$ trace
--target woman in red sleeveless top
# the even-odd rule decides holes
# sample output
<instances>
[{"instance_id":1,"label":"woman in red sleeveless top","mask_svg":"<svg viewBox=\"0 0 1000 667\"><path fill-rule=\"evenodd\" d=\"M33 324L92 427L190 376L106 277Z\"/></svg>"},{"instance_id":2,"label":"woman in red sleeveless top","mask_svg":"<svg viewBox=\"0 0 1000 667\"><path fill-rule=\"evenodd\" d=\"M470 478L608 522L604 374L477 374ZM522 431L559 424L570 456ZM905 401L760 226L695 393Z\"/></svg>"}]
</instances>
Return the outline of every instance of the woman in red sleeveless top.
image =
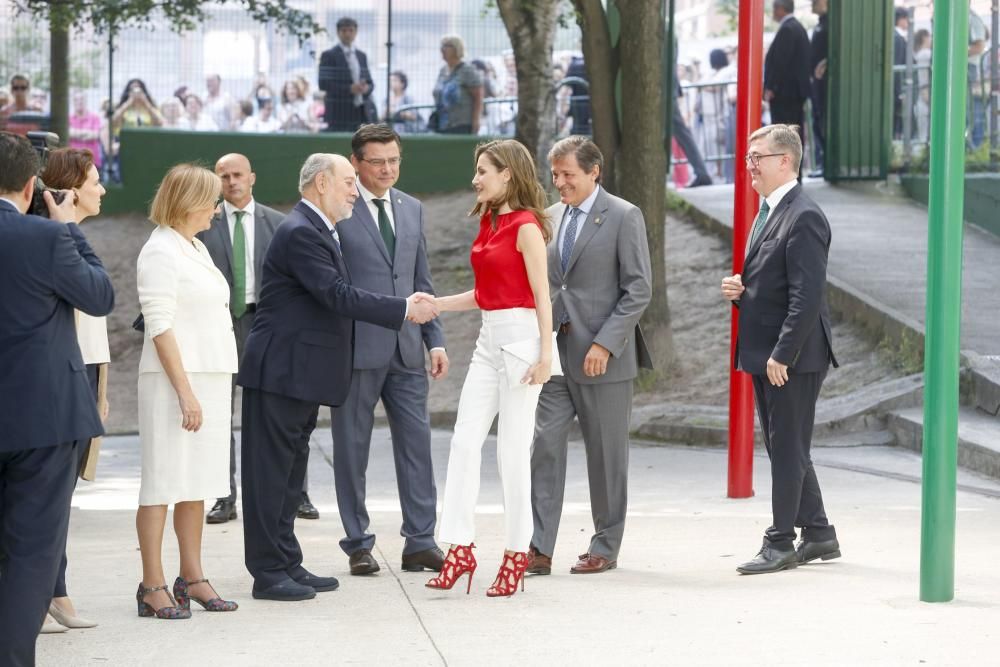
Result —
<instances>
[{"instance_id":1,"label":"woman in red sleeveless top","mask_svg":"<svg viewBox=\"0 0 1000 667\"><path fill-rule=\"evenodd\" d=\"M471 260L475 278L475 289L436 301L443 312L480 308L484 320L462 391L452 441L440 525L440 540L452 544L440 574L426 584L430 588L450 589L461 576L468 574L467 594L477 562L473 556L474 514L480 483L481 450L495 416L499 413L497 436L497 456L504 496L506 549L497 577L486 593L491 597L512 595L522 583L533 526L530 496L530 448L533 435L535 411L542 385L550 378L552 359L552 319L545 249L552 232L545 211L546 198L529 151L516 140L497 140L476 147L476 173L472 182L477 194L477 203L471 214L481 214L480 232L472 247ZM529 341L541 343L538 359L515 377L508 377L502 346ZM507 364L513 369L518 364L508 357Z\"/></svg>"}]
</instances>

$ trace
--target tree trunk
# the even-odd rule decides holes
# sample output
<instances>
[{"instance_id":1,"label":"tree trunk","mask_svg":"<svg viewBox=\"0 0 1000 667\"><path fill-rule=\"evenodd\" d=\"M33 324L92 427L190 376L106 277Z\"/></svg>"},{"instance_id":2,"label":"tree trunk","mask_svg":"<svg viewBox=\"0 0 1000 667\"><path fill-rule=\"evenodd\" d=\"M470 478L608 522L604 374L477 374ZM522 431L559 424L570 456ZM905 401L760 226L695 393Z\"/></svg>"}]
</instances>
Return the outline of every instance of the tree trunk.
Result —
<instances>
[{"instance_id":1,"label":"tree trunk","mask_svg":"<svg viewBox=\"0 0 1000 667\"><path fill-rule=\"evenodd\" d=\"M593 139L603 153L605 162L602 185L610 192L618 193L616 161L620 138L617 108L615 101L615 83L619 68L619 57L618 48L612 45L610 31L602 0L573 0L582 34L582 46L589 83L589 91L593 133Z\"/></svg>"},{"instance_id":2,"label":"tree trunk","mask_svg":"<svg viewBox=\"0 0 1000 667\"><path fill-rule=\"evenodd\" d=\"M516 139L525 145L534 157L539 176L543 183L548 181L547 153L551 147L556 130L556 115L551 64L559 0L536 0L530 3L520 0L498 0L498 6L514 51L518 89L518 112L516 120Z\"/></svg>"},{"instance_id":3,"label":"tree trunk","mask_svg":"<svg viewBox=\"0 0 1000 667\"><path fill-rule=\"evenodd\" d=\"M644 214L652 264L652 299L643 316L643 324L652 335L648 337L658 377L662 378L675 362L670 322L665 271L665 237L664 233L667 157L661 142L664 131L664 100L662 88L663 51L665 27L659 2L644 0L618 0L621 18L620 50L621 62L628 64L621 71L622 117L621 155L627 157L618 164L618 179L620 195L640 208Z\"/></svg>"},{"instance_id":4,"label":"tree trunk","mask_svg":"<svg viewBox=\"0 0 1000 667\"><path fill-rule=\"evenodd\" d=\"M69 102L69 24L61 7L52 6L49 19L50 29L50 130L58 135L63 146L68 145Z\"/></svg>"}]
</instances>

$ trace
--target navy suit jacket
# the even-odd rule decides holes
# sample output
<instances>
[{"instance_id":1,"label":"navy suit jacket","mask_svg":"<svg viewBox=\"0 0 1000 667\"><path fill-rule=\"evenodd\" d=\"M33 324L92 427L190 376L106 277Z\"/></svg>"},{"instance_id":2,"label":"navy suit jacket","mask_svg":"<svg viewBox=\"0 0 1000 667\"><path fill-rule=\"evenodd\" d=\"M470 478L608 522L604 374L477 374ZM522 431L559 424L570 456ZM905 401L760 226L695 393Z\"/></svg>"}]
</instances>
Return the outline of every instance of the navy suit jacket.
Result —
<instances>
[{"instance_id":1,"label":"navy suit jacket","mask_svg":"<svg viewBox=\"0 0 1000 667\"><path fill-rule=\"evenodd\" d=\"M793 101L803 101L810 97L812 71L810 67L811 57L809 37L805 29L797 19L792 17L781 24L767 52L764 65L763 86L765 90L771 90L778 100Z\"/></svg>"},{"instance_id":2,"label":"navy suit jacket","mask_svg":"<svg viewBox=\"0 0 1000 667\"><path fill-rule=\"evenodd\" d=\"M318 87L326 93L325 104L325 121L331 125L339 119L353 118L354 96L350 89L353 82L347 59L340 44L321 53L318 74ZM369 91L363 97L364 102L368 102L374 89L374 83L368 66L366 54L360 50L355 49L360 71L360 79L370 86Z\"/></svg>"},{"instance_id":3,"label":"navy suit jacket","mask_svg":"<svg viewBox=\"0 0 1000 667\"><path fill-rule=\"evenodd\" d=\"M320 217L306 204L300 201L278 227L265 256L261 288L254 324L247 339L237 381L239 385L323 405L340 406L350 390L353 353L353 320L361 320L398 331L404 321L407 303L404 298L371 293L352 286L349 272L330 231Z\"/></svg>"},{"instance_id":4,"label":"navy suit jacket","mask_svg":"<svg viewBox=\"0 0 1000 667\"><path fill-rule=\"evenodd\" d=\"M390 189L387 193L391 203L396 239L394 257L390 258L383 240L366 202L360 195L355 203L352 217L337 223L344 258L354 286L377 293L406 297L416 291L434 294L423 231L423 209L418 200L396 189ZM445 346L445 339L440 321L436 318L422 325L406 322L398 332L360 321L355 323L355 342L354 369L374 369L388 366L398 344L403 363L410 368L421 368L425 365L422 343L428 349Z\"/></svg>"},{"instance_id":5,"label":"navy suit jacket","mask_svg":"<svg viewBox=\"0 0 1000 667\"><path fill-rule=\"evenodd\" d=\"M77 340L73 308L95 317L110 314L114 304L113 286L101 263L76 224L65 224L21 213L7 201L0 201L0 396L4 397L0 411L0 452L42 448L87 439L104 433Z\"/></svg>"},{"instance_id":6,"label":"navy suit jacket","mask_svg":"<svg viewBox=\"0 0 1000 667\"><path fill-rule=\"evenodd\" d=\"M779 202L763 230L748 251L741 276L745 290L737 304L739 311L738 335L734 362L738 368L752 374L764 375L768 357L789 366L789 373L818 372L837 364L832 347L832 336L826 292L826 270L831 233L827 218L797 184Z\"/></svg>"}]
</instances>

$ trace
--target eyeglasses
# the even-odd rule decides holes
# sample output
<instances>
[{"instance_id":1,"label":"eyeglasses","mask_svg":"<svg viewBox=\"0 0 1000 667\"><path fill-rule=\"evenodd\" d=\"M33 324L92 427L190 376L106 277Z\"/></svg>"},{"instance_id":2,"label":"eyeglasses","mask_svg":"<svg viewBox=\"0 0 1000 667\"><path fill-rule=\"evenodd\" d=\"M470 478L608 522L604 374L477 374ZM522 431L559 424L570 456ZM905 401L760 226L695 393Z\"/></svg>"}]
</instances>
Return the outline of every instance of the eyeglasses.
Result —
<instances>
[{"instance_id":1,"label":"eyeglasses","mask_svg":"<svg viewBox=\"0 0 1000 667\"><path fill-rule=\"evenodd\" d=\"M360 161L366 162L377 168L381 168L387 165L391 167L396 167L401 163L402 157L394 157L392 158L384 159L380 158L374 159L363 159Z\"/></svg>"},{"instance_id":2,"label":"eyeglasses","mask_svg":"<svg viewBox=\"0 0 1000 667\"><path fill-rule=\"evenodd\" d=\"M785 153L765 154L749 153L745 155L745 162L751 163L755 168L759 167L759 163L762 158L786 155Z\"/></svg>"},{"instance_id":3,"label":"eyeglasses","mask_svg":"<svg viewBox=\"0 0 1000 667\"><path fill-rule=\"evenodd\" d=\"M29 87L28 85L19 84L15 85L12 85L11 88L14 91L26 91L30 88Z\"/></svg>"}]
</instances>

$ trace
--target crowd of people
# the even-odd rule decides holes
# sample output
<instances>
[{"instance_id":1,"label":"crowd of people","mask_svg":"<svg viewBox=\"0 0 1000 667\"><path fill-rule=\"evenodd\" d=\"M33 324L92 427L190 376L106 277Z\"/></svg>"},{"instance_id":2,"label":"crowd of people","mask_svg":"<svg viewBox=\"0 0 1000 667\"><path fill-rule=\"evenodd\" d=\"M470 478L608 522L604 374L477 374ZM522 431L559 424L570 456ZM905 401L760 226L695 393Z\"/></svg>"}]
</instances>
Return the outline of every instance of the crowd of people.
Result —
<instances>
[{"instance_id":1,"label":"crowd of people","mask_svg":"<svg viewBox=\"0 0 1000 667\"><path fill-rule=\"evenodd\" d=\"M232 420L235 384L242 386L241 472L244 554L254 599L298 602L339 588L338 579L308 571L294 528L305 482L310 440L321 404L332 407L333 463L343 548L351 576L379 572L366 502L365 480L376 405L381 400L389 420L402 516L402 571L437 573L425 583L431 589L472 588L482 446L498 415L497 450L504 501L504 551L486 596L504 598L524 589L524 576L551 573L563 504L570 425L578 419L586 452L594 533L569 572L596 575L617 568L627 515L629 428L634 379L652 362L639 321L652 296L652 271L642 211L602 188L603 156L591 139L574 135L556 142L547 156L559 201L549 206L529 150L513 139L492 140L476 147L472 184L480 230L469 252L474 281L466 292L435 296L420 201L394 187L401 170L403 141L389 124L362 124L352 137L350 156L310 154L298 173L299 202L284 216L254 199L256 176L245 155L223 154L213 169L177 164L162 178L149 210L153 231L136 259L143 345L137 380L141 475L136 522L142 573L135 599L139 617L190 619L193 602L208 612L233 613L240 606L214 589L202 564L205 500L235 498ZM0 357L8 401L0 415L0 485L0 663L30 666L46 610L50 626L86 628L96 623L78 614L64 584L69 507L78 472L93 466L108 407L101 385L110 359L104 318L115 306L111 281L79 227L98 212L103 192L91 151L67 147L51 153L43 177L62 190L41 194L50 219L28 214L40 158L25 137L0 132ZM764 201L749 238L745 273L723 278L721 295L740 309L739 368L753 375L765 444L772 458L773 522L757 555L737 568L742 575L772 573L841 555L808 454L815 403L833 353L824 284L830 233L826 219L797 183L803 148L796 127L778 124L751 134L745 166ZM428 380L443 381L450 369L440 312L480 309L483 322L461 393L439 519L427 407ZM178 575L169 586L161 559L164 525L171 505L180 558ZM155 117L151 109L136 101L132 116Z\"/></svg>"}]
</instances>

